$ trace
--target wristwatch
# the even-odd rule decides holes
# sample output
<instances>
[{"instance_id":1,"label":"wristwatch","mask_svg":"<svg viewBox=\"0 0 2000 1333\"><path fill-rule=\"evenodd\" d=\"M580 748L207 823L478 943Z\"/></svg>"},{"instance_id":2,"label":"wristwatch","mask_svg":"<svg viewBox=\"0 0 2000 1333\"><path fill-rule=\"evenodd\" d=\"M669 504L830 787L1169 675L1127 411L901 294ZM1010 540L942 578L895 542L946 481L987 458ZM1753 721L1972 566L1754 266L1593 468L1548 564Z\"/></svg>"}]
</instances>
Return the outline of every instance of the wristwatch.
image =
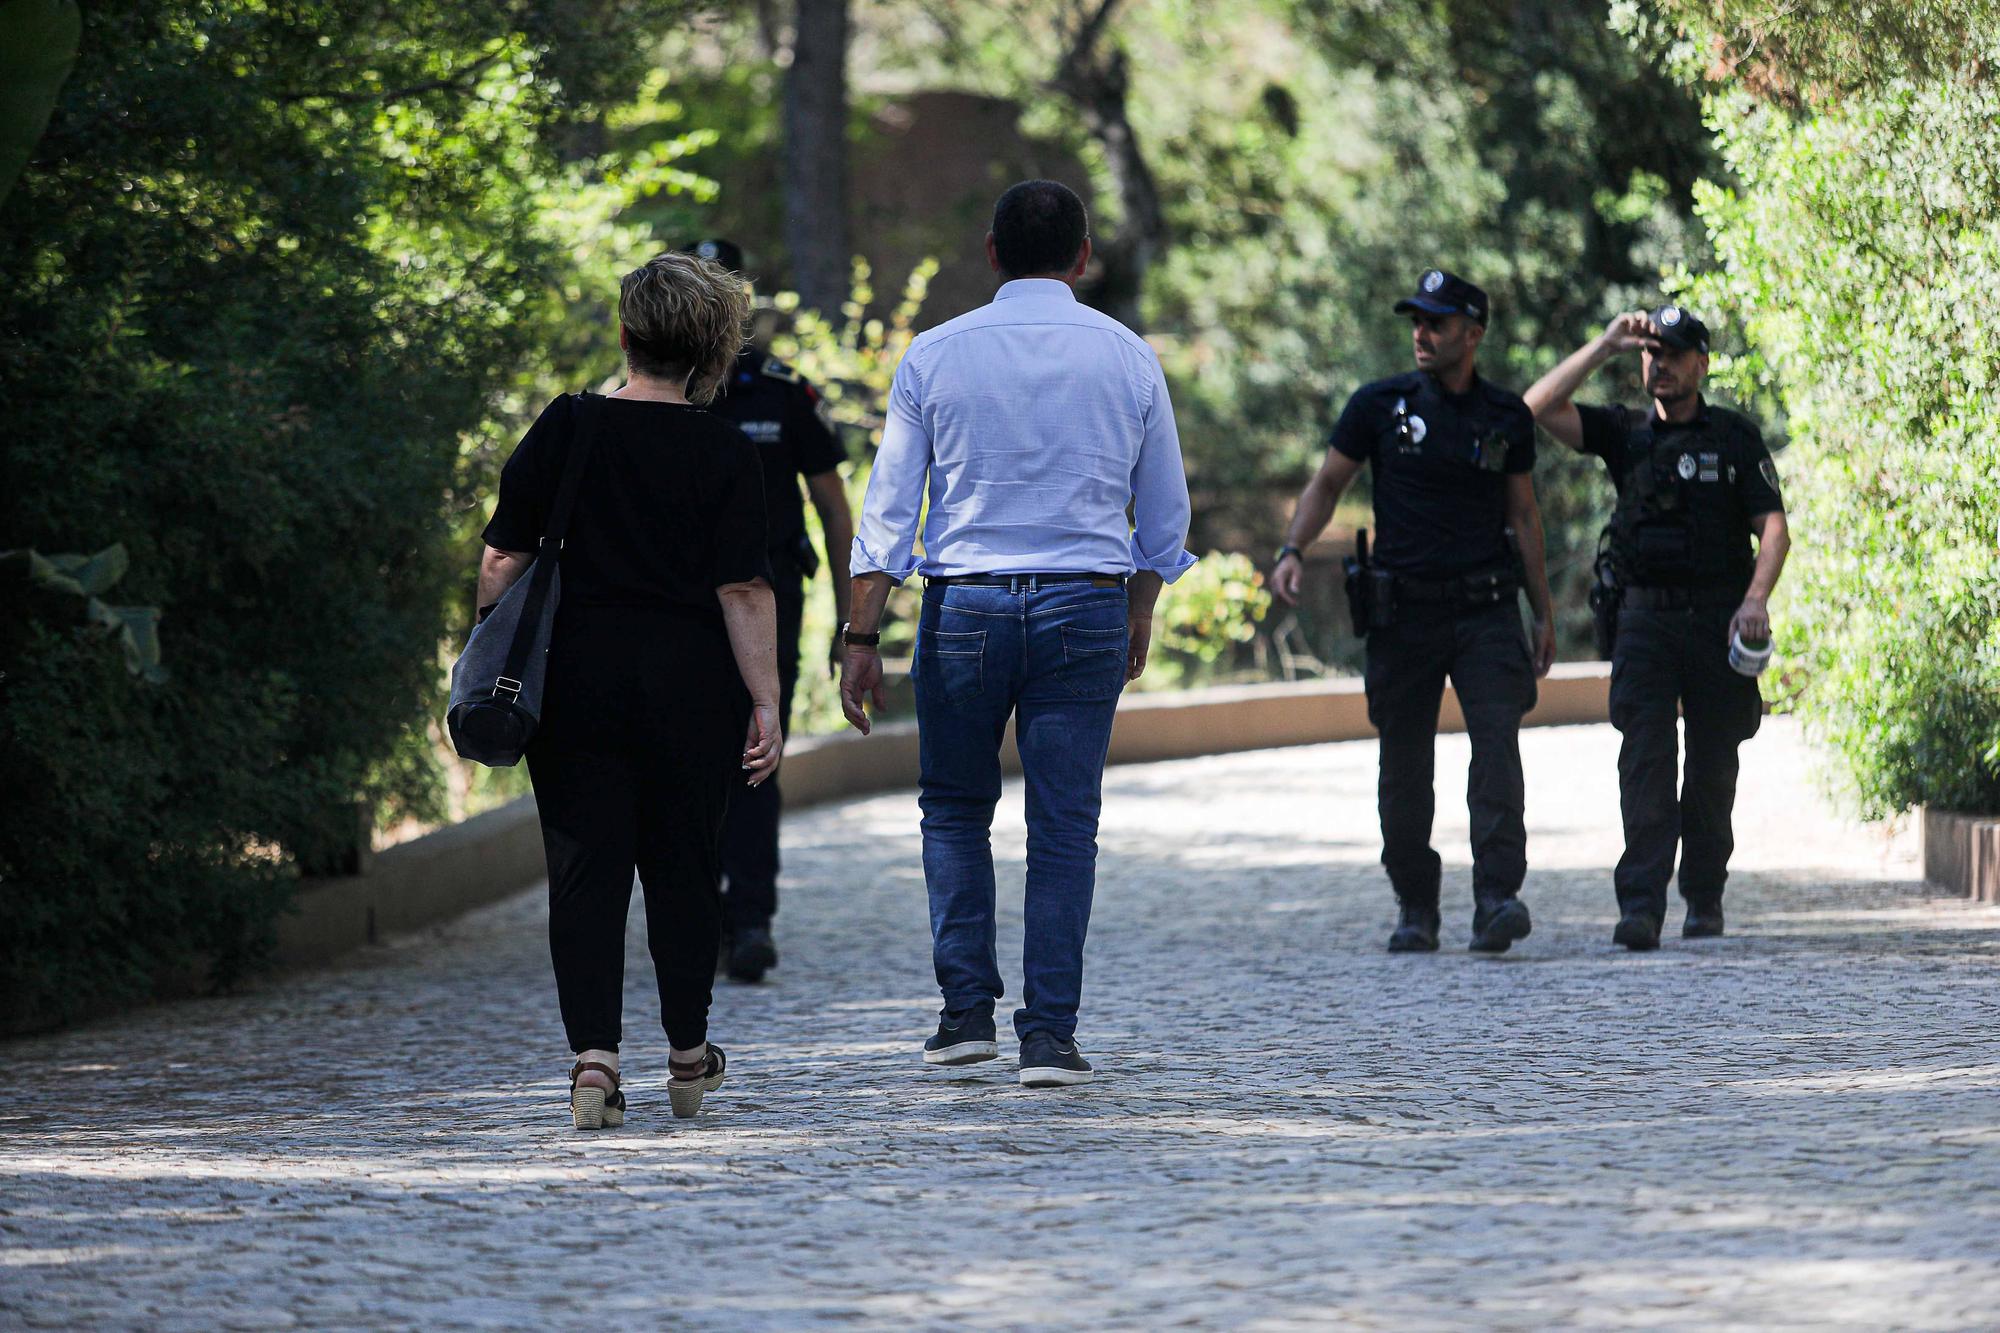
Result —
<instances>
[{"instance_id":1,"label":"wristwatch","mask_svg":"<svg viewBox=\"0 0 2000 1333\"><path fill-rule=\"evenodd\" d=\"M1278 549L1273 558L1274 564L1280 563L1288 556L1299 556L1302 560L1302 552L1299 547L1288 543Z\"/></svg>"},{"instance_id":2,"label":"wristwatch","mask_svg":"<svg viewBox=\"0 0 2000 1333\"><path fill-rule=\"evenodd\" d=\"M849 646L877 647L880 643L880 631L863 634L854 632L851 628L851 622L843 622L840 627L840 637L842 642Z\"/></svg>"}]
</instances>

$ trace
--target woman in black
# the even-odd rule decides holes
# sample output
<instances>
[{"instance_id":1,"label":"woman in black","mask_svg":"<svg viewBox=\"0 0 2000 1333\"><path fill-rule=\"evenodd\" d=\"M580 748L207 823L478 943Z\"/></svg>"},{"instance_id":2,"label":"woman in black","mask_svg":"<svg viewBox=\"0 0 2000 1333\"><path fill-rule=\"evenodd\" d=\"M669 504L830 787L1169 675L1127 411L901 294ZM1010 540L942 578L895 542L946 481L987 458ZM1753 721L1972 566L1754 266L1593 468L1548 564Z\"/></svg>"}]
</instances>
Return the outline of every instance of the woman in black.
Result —
<instances>
[{"instance_id":1,"label":"woman in black","mask_svg":"<svg viewBox=\"0 0 2000 1333\"><path fill-rule=\"evenodd\" d=\"M691 1117L724 1076L724 1053L707 1042L707 1018L720 925L718 843L729 792L737 782L761 783L775 774L782 751L775 630L761 474L755 447L739 429L693 404L711 401L742 343L748 302L741 277L692 255L662 254L622 280L619 311L629 382L605 399L566 394L544 410L505 467L480 573L480 605L491 606L532 562L568 456L588 415L595 413L594 438L561 557L562 591L551 643L542 719L527 755L542 824L550 881L550 940L563 1023L576 1058L570 1074L573 1120L577 1129L623 1124L625 1105L618 1074L625 925L635 871L643 886L649 937L670 1051L669 1097L675 1116Z\"/></svg>"}]
</instances>

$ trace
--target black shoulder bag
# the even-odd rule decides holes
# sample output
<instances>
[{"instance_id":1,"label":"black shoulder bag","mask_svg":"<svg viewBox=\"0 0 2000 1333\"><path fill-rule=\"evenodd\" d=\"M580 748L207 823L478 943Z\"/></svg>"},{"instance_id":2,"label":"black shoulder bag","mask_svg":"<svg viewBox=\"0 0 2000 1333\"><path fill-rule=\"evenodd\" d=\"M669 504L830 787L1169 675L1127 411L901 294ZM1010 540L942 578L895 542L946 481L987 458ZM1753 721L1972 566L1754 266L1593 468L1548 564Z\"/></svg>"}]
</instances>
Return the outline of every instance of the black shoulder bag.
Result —
<instances>
[{"instance_id":1,"label":"black shoulder bag","mask_svg":"<svg viewBox=\"0 0 2000 1333\"><path fill-rule=\"evenodd\" d=\"M447 724L455 749L461 757L490 767L512 767L520 761L539 724L553 623L560 598L560 558L582 476L592 449L602 397L579 393L578 419L560 485L535 561L526 576L517 579L487 617L476 626L453 668Z\"/></svg>"}]
</instances>

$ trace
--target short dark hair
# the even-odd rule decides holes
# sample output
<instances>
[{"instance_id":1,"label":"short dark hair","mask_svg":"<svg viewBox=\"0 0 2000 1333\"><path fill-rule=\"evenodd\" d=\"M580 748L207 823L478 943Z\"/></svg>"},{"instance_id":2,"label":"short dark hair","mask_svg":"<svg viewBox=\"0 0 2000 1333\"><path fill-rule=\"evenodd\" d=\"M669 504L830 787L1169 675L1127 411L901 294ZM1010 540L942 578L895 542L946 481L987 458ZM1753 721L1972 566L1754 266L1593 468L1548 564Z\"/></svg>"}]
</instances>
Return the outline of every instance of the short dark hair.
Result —
<instances>
[{"instance_id":1,"label":"short dark hair","mask_svg":"<svg viewBox=\"0 0 2000 1333\"><path fill-rule=\"evenodd\" d=\"M1017 183L1002 194L995 207L992 228L999 265L1005 276L1020 276L1065 272L1075 263L1088 236L1088 221L1085 207L1075 192L1059 182L1039 179Z\"/></svg>"}]
</instances>

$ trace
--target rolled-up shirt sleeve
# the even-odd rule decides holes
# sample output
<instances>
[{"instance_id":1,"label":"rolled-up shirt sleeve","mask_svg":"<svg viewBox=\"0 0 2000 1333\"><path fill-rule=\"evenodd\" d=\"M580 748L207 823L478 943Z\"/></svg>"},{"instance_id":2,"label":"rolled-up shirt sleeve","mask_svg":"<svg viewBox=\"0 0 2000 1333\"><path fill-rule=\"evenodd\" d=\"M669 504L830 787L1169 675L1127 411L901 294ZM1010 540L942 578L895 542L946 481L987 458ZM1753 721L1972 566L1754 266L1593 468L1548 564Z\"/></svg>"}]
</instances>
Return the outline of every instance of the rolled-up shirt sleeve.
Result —
<instances>
[{"instance_id":1,"label":"rolled-up shirt sleeve","mask_svg":"<svg viewBox=\"0 0 2000 1333\"><path fill-rule=\"evenodd\" d=\"M1129 544L1135 570L1156 572L1166 583L1173 583L1197 560L1184 548L1191 517L1191 505L1175 419L1164 374L1156 357L1148 357L1151 393L1144 420L1144 434L1132 474L1134 527Z\"/></svg>"},{"instance_id":2,"label":"rolled-up shirt sleeve","mask_svg":"<svg viewBox=\"0 0 2000 1333\"><path fill-rule=\"evenodd\" d=\"M914 346L899 366L890 387L883 438L872 467L849 563L853 576L880 571L900 584L918 569L915 546L933 449L922 414Z\"/></svg>"}]
</instances>

